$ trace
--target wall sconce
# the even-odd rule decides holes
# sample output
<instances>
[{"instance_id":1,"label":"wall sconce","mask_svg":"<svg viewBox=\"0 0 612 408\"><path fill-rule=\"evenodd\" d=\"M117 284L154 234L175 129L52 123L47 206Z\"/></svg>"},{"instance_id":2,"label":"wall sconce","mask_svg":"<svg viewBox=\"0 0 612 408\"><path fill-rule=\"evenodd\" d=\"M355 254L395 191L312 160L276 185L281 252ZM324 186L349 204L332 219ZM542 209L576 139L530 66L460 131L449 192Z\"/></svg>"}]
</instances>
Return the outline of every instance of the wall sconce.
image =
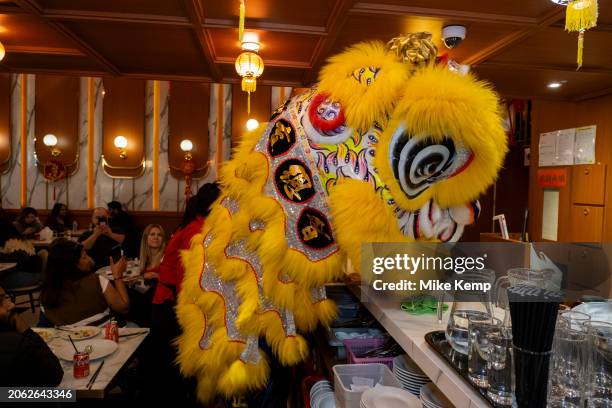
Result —
<instances>
[{"instance_id":1,"label":"wall sconce","mask_svg":"<svg viewBox=\"0 0 612 408\"><path fill-rule=\"evenodd\" d=\"M118 150L119 148L119 156L122 160L127 158L127 153L126 148L128 144L128 141L126 137L120 135L115 137L114 141L114 145Z\"/></svg>"},{"instance_id":2,"label":"wall sconce","mask_svg":"<svg viewBox=\"0 0 612 408\"><path fill-rule=\"evenodd\" d=\"M43 137L43 144L51 149L51 156L55 157L60 156L61 152L56 146L58 142L58 140L56 136L52 134L48 134Z\"/></svg>"},{"instance_id":3,"label":"wall sconce","mask_svg":"<svg viewBox=\"0 0 612 408\"><path fill-rule=\"evenodd\" d=\"M180 142L180 146L181 150L185 153L184 156L185 160L192 160L192 156L191 152L193 148L193 144L190 139L185 139Z\"/></svg>"},{"instance_id":4,"label":"wall sconce","mask_svg":"<svg viewBox=\"0 0 612 408\"><path fill-rule=\"evenodd\" d=\"M192 176L196 169L196 165L191 152L193 148L193 144L190 139L185 139L180 142L180 147L184 154L184 159L182 169L182 171L185 176L185 195L187 201L191 198L192 194L191 186Z\"/></svg>"}]
</instances>

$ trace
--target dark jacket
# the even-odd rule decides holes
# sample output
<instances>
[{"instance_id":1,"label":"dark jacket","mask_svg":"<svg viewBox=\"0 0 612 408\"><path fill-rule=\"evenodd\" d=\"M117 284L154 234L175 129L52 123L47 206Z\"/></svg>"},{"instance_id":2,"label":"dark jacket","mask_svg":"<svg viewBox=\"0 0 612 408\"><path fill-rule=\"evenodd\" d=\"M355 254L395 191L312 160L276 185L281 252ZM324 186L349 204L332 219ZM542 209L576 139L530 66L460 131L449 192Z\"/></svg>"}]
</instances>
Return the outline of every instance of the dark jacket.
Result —
<instances>
[{"instance_id":1,"label":"dark jacket","mask_svg":"<svg viewBox=\"0 0 612 408\"><path fill-rule=\"evenodd\" d=\"M0 331L0 386L18 386L29 387L33 386L52 387L59 385L63 377L63 370L58 359L52 352L42 338L29 328L21 334L11 330Z\"/></svg>"}]
</instances>

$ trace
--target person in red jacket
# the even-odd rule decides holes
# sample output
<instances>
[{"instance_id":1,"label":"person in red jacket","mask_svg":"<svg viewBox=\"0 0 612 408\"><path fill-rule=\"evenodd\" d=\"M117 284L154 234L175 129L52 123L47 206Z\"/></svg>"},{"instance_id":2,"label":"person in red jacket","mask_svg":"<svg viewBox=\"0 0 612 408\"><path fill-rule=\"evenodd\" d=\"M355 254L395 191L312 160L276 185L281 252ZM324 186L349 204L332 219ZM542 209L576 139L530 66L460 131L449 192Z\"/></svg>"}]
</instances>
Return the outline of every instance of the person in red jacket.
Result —
<instances>
[{"instance_id":1,"label":"person in red jacket","mask_svg":"<svg viewBox=\"0 0 612 408\"><path fill-rule=\"evenodd\" d=\"M202 231L206 217L214 201L218 198L220 191L217 183L209 183L202 186L195 195L188 201L182 221L171 237L166 247L159 269L158 281L152 303L150 346L150 358L146 361L153 366L144 371L149 374L151 378L147 382L150 390L144 394L153 401L163 400L164 394L168 394L167 390L175 390L171 393L173 403L180 406L188 404L195 399L194 394L195 385L188 380L183 379L175 362L177 351L173 341L180 333L180 328L177 321L174 309L177 296L181 289L184 271L180 255L181 250L188 249L193 236ZM176 398L185 398L179 404Z\"/></svg>"}]
</instances>

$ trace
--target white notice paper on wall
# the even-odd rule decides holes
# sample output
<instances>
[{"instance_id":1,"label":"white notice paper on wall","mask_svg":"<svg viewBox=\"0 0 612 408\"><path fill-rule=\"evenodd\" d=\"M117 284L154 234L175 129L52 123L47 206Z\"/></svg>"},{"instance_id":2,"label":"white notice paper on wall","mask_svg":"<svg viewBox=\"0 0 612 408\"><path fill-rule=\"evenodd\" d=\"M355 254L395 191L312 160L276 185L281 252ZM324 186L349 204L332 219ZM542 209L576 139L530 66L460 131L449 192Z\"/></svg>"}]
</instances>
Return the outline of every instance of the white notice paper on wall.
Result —
<instances>
[{"instance_id":1,"label":"white notice paper on wall","mask_svg":"<svg viewBox=\"0 0 612 408\"><path fill-rule=\"evenodd\" d=\"M575 138L576 128L566 129L557 131L557 137L555 165L557 166L572 165L574 164L574 152Z\"/></svg>"},{"instance_id":2,"label":"white notice paper on wall","mask_svg":"<svg viewBox=\"0 0 612 408\"><path fill-rule=\"evenodd\" d=\"M590 125L592 126L581 127L576 129L574 151L574 164L595 164L595 153L596 131L596 125Z\"/></svg>"},{"instance_id":3,"label":"white notice paper on wall","mask_svg":"<svg viewBox=\"0 0 612 408\"><path fill-rule=\"evenodd\" d=\"M556 151L556 142L557 136L556 132L550 132L546 133L541 133L539 141L539 163L538 163L540 167L553 166L555 161Z\"/></svg>"}]
</instances>

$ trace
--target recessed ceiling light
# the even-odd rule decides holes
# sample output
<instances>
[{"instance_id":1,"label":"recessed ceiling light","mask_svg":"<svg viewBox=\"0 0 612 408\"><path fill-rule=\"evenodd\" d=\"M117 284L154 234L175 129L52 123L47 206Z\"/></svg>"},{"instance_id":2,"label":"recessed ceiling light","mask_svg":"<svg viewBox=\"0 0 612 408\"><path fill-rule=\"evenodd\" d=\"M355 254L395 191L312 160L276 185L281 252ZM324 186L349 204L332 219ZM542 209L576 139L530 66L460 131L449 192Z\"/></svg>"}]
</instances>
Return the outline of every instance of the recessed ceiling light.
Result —
<instances>
[{"instance_id":1,"label":"recessed ceiling light","mask_svg":"<svg viewBox=\"0 0 612 408\"><path fill-rule=\"evenodd\" d=\"M559 88L562 86L562 83L558 82L552 82L547 85L549 89L550 88L554 89Z\"/></svg>"}]
</instances>

